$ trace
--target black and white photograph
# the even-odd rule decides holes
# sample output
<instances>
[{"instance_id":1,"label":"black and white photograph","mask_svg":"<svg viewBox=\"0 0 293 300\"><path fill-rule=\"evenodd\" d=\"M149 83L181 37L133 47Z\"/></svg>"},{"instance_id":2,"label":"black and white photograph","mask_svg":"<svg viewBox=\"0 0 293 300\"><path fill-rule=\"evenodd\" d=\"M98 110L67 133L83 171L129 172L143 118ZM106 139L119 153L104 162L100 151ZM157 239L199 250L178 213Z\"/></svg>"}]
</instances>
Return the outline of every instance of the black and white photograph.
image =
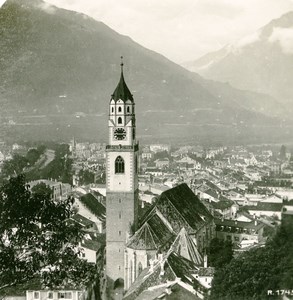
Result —
<instances>
[{"instance_id":1,"label":"black and white photograph","mask_svg":"<svg viewBox=\"0 0 293 300\"><path fill-rule=\"evenodd\" d=\"M0 300L293 300L293 0L0 0Z\"/></svg>"}]
</instances>

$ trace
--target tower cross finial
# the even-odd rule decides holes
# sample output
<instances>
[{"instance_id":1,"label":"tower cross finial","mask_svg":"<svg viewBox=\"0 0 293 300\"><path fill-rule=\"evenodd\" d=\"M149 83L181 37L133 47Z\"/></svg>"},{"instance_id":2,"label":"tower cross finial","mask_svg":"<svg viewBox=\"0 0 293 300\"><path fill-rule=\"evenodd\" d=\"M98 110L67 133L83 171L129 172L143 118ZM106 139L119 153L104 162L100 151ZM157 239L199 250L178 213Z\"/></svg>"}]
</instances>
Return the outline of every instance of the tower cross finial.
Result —
<instances>
[{"instance_id":1,"label":"tower cross finial","mask_svg":"<svg viewBox=\"0 0 293 300\"><path fill-rule=\"evenodd\" d=\"M121 64L120 62L121 69L122 74L123 72L123 67L124 65L123 60L123 56L119 57L121 58Z\"/></svg>"}]
</instances>

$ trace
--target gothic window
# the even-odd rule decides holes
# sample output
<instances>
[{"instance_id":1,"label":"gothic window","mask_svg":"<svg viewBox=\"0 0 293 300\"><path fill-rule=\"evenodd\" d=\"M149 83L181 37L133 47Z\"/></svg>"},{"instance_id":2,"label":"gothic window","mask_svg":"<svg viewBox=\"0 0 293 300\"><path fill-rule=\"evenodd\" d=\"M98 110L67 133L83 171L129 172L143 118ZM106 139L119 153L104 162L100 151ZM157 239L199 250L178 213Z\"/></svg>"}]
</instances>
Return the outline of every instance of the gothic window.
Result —
<instances>
[{"instance_id":1,"label":"gothic window","mask_svg":"<svg viewBox=\"0 0 293 300\"><path fill-rule=\"evenodd\" d=\"M114 107L112 107L112 114L114 111Z\"/></svg>"},{"instance_id":2,"label":"gothic window","mask_svg":"<svg viewBox=\"0 0 293 300\"><path fill-rule=\"evenodd\" d=\"M130 279L130 283L134 282L133 281L133 263L131 259L130 264L130 275L129 273L130 277L129 275Z\"/></svg>"},{"instance_id":3,"label":"gothic window","mask_svg":"<svg viewBox=\"0 0 293 300\"><path fill-rule=\"evenodd\" d=\"M130 107L128 105L127 109L127 113L130 113Z\"/></svg>"},{"instance_id":4,"label":"gothic window","mask_svg":"<svg viewBox=\"0 0 293 300\"><path fill-rule=\"evenodd\" d=\"M122 124L122 118L120 116L118 119L118 124Z\"/></svg>"},{"instance_id":5,"label":"gothic window","mask_svg":"<svg viewBox=\"0 0 293 300\"><path fill-rule=\"evenodd\" d=\"M118 107L118 112L121 112L122 110L121 106Z\"/></svg>"},{"instance_id":6,"label":"gothic window","mask_svg":"<svg viewBox=\"0 0 293 300\"><path fill-rule=\"evenodd\" d=\"M115 172L116 174L120 174L124 173L124 161L122 157L120 156L118 156L115 161Z\"/></svg>"},{"instance_id":7,"label":"gothic window","mask_svg":"<svg viewBox=\"0 0 293 300\"><path fill-rule=\"evenodd\" d=\"M142 265L141 262L139 262L138 267L138 277L142 271L143 267L142 269Z\"/></svg>"}]
</instances>

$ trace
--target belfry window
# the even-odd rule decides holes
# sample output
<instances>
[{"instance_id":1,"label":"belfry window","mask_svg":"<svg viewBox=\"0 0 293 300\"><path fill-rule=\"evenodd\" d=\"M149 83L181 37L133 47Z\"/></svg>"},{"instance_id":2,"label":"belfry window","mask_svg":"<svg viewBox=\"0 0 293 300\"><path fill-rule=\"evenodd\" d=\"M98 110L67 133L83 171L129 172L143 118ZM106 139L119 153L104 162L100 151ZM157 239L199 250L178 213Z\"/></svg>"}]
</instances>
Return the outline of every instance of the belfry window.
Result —
<instances>
[{"instance_id":1,"label":"belfry window","mask_svg":"<svg viewBox=\"0 0 293 300\"><path fill-rule=\"evenodd\" d=\"M120 116L118 119L118 124L122 124L122 118Z\"/></svg>"},{"instance_id":2,"label":"belfry window","mask_svg":"<svg viewBox=\"0 0 293 300\"><path fill-rule=\"evenodd\" d=\"M115 172L116 174L120 174L124 173L124 161L122 157L120 156L118 156L115 161Z\"/></svg>"},{"instance_id":3,"label":"belfry window","mask_svg":"<svg viewBox=\"0 0 293 300\"><path fill-rule=\"evenodd\" d=\"M114 107L112 107L112 114L114 111Z\"/></svg>"},{"instance_id":4,"label":"belfry window","mask_svg":"<svg viewBox=\"0 0 293 300\"><path fill-rule=\"evenodd\" d=\"M127 113L130 113L130 107L128 105L127 109Z\"/></svg>"},{"instance_id":5,"label":"belfry window","mask_svg":"<svg viewBox=\"0 0 293 300\"><path fill-rule=\"evenodd\" d=\"M121 106L118 107L118 112L121 112L122 110Z\"/></svg>"}]
</instances>

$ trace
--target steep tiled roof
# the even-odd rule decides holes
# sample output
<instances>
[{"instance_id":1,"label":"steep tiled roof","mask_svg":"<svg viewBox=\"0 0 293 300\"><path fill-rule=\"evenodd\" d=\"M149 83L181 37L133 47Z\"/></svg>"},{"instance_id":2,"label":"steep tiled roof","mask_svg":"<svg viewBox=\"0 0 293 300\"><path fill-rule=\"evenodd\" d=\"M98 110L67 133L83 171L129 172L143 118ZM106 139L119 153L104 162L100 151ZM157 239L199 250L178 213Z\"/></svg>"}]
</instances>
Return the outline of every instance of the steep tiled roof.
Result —
<instances>
[{"instance_id":1,"label":"steep tiled roof","mask_svg":"<svg viewBox=\"0 0 293 300\"><path fill-rule=\"evenodd\" d=\"M223 209L229 208L235 203L231 200L222 200L218 202L211 202L211 204L214 209L218 209L222 210Z\"/></svg>"},{"instance_id":2,"label":"steep tiled roof","mask_svg":"<svg viewBox=\"0 0 293 300\"><path fill-rule=\"evenodd\" d=\"M143 224L140 228L128 242L127 247L134 249L157 250L163 246L168 242L171 241L170 244L174 240L175 236L174 232L172 230L170 225L166 224L167 222L157 208L153 208L151 212L149 213L147 218Z\"/></svg>"},{"instance_id":3,"label":"steep tiled roof","mask_svg":"<svg viewBox=\"0 0 293 300\"><path fill-rule=\"evenodd\" d=\"M177 254L173 252L169 252L161 261L157 260L154 265L153 268L149 267L143 270L139 276L136 279L127 292L123 299L128 300L133 300L137 298L143 291L147 289L169 281L173 281L179 278L186 284L192 288L193 284L193 278L192 274L197 273L199 269L194 263Z\"/></svg>"},{"instance_id":4,"label":"steep tiled roof","mask_svg":"<svg viewBox=\"0 0 293 300\"><path fill-rule=\"evenodd\" d=\"M175 222L179 221L178 218L178 214L182 217L193 230L197 230L203 225L207 222L212 220L213 218L211 214L205 206L199 199L185 183L184 183L177 186L162 193L156 202L156 205L166 218L167 219ZM178 213L174 215L168 214L168 206L174 206ZM180 229L185 225L179 224Z\"/></svg>"},{"instance_id":5,"label":"steep tiled roof","mask_svg":"<svg viewBox=\"0 0 293 300\"><path fill-rule=\"evenodd\" d=\"M83 226L93 226L93 224L96 224L94 222L83 216L77 213L77 215L76 213L73 217L72 215L72 219L74 220Z\"/></svg>"},{"instance_id":6,"label":"steep tiled roof","mask_svg":"<svg viewBox=\"0 0 293 300\"><path fill-rule=\"evenodd\" d=\"M172 252L168 255L167 262L168 264L173 271L177 278L179 278L184 282L188 284L193 285L192 276L192 274L196 273L199 269L194 263L187 259L181 256L174 252Z\"/></svg>"},{"instance_id":7,"label":"steep tiled roof","mask_svg":"<svg viewBox=\"0 0 293 300\"><path fill-rule=\"evenodd\" d=\"M155 250L159 248L160 242L160 241L148 224L149 223L144 223L142 227L137 231L127 244L127 247L134 249L140 250L144 249L145 250Z\"/></svg>"},{"instance_id":8,"label":"steep tiled roof","mask_svg":"<svg viewBox=\"0 0 293 300\"><path fill-rule=\"evenodd\" d=\"M91 193L87 193L89 194L83 195L80 199L80 201L96 216L101 219L105 219L106 210L105 206L98 201Z\"/></svg>"},{"instance_id":9,"label":"steep tiled roof","mask_svg":"<svg viewBox=\"0 0 293 300\"><path fill-rule=\"evenodd\" d=\"M92 250L97 251L101 248L102 245L103 247L103 243L100 240L96 239L86 239L80 244L85 248L87 248Z\"/></svg>"},{"instance_id":10,"label":"steep tiled roof","mask_svg":"<svg viewBox=\"0 0 293 300\"><path fill-rule=\"evenodd\" d=\"M210 267L206 268L200 268L198 274L200 276L213 276L215 271L215 268L213 267Z\"/></svg>"},{"instance_id":11,"label":"steep tiled roof","mask_svg":"<svg viewBox=\"0 0 293 300\"><path fill-rule=\"evenodd\" d=\"M197 265L201 265L203 262L203 260L199 252L195 243L192 239L188 234L184 227L183 227L177 236L170 249L185 258L193 262Z\"/></svg>"},{"instance_id":12,"label":"steep tiled roof","mask_svg":"<svg viewBox=\"0 0 293 300\"><path fill-rule=\"evenodd\" d=\"M137 300L145 300L174 299L195 300L200 300L200 298L198 297L184 286L180 281L176 280L172 282L168 282L165 284L161 284L157 286L152 287L142 292L136 299Z\"/></svg>"}]
</instances>

